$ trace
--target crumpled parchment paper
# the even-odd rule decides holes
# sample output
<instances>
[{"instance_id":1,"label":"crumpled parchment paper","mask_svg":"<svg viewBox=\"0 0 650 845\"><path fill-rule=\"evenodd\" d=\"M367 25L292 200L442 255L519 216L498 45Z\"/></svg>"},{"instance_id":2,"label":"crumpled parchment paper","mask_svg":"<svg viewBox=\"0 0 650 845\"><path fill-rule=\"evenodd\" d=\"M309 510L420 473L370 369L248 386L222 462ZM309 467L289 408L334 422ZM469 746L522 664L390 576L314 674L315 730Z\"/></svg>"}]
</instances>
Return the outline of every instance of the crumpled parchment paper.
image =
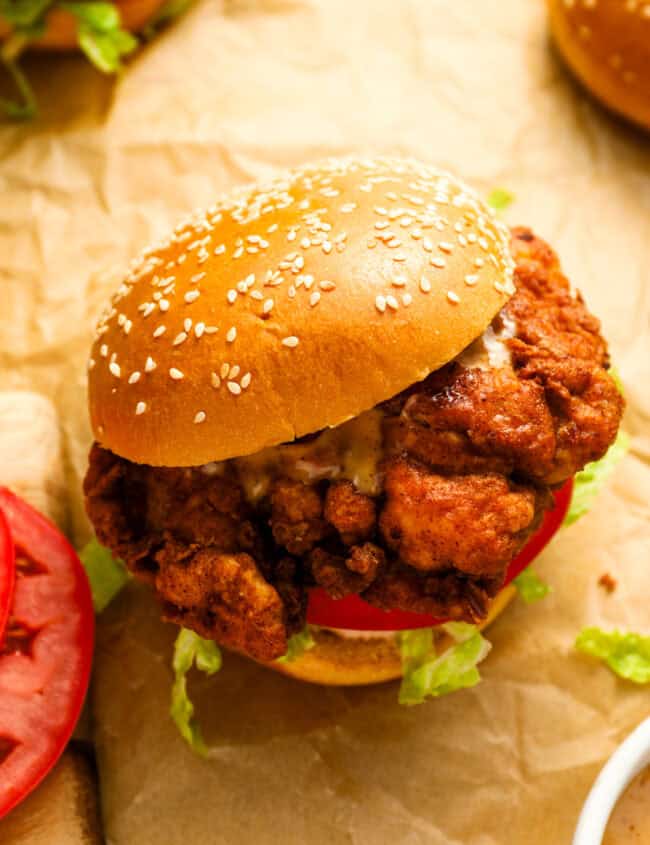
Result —
<instances>
[{"instance_id":1,"label":"crumpled parchment paper","mask_svg":"<svg viewBox=\"0 0 650 845\"><path fill-rule=\"evenodd\" d=\"M394 683L372 689L328 690L300 684L228 655L222 672L209 681L193 678L192 687L211 752L208 761L191 755L167 717L173 628L162 624L146 591L132 585L100 621L93 706L105 829L110 845L183 845L187 842L334 845L543 845L568 843L582 802L600 766L618 743L650 710L648 691L623 682L571 649L576 634L586 623L648 631L650 586L650 404L647 387L650 370L650 139L605 114L571 81L548 47L543 2L460 0L363 0L254 0L222 3L205 1L142 52L115 88L75 57L31 62L44 112L38 123L0 129L0 385L35 388L56 399L64 423L71 511L78 542L88 535L79 489L91 436L86 422L84 365L93 319L131 257L194 206L208 205L219 191L295 162L349 151L404 153L456 170L483 192L502 186L517 195L506 219L531 225L559 251L567 273L601 319L627 390L633 449L589 515L557 537L535 566L554 588L550 598L529 608L518 602L488 631L495 648L483 667L483 685L417 708L400 708ZM618 579L617 590L609 596L596 582L605 571Z\"/></svg>"}]
</instances>

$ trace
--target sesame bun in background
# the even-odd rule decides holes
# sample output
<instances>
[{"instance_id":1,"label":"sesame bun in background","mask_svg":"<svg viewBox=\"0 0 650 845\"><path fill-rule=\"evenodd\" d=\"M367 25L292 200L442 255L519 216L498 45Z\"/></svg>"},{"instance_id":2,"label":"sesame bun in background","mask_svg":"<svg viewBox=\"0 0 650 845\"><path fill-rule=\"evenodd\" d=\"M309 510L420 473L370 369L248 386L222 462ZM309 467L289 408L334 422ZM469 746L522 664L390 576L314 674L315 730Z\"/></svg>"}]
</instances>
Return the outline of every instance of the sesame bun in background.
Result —
<instances>
[{"instance_id":1,"label":"sesame bun in background","mask_svg":"<svg viewBox=\"0 0 650 845\"><path fill-rule=\"evenodd\" d=\"M589 90L610 109L645 128L650 128L650 4L645 0L547 0L552 35L559 51L572 71Z\"/></svg>"},{"instance_id":2,"label":"sesame bun in background","mask_svg":"<svg viewBox=\"0 0 650 845\"><path fill-rule=\"evenodd\" d=\"M514 291L508 232L476 194L455 178L430 166L398 158L332 160L296 169L269 182L235 192L176 228L167 241L150 249L136 262L101 320L89 362L89 405L93 431L98 444L131 461L161 466L194 466L249 454L340 423L382 402L451 360L483 332ZM379 204L372 186L381 182L385 199Z\"/></svg>"},{"instance_id":3,"label":"sesame bun in background","mask_svg":"<svg viewBox=\"0 0 650 845\"><path fill-rule=\"evenodd\" d=\"M56 6L47 15L45 33L39 38L30 41L29 47L51 50L73 50L79 47L77 19L68 11ZM111 0L119 12L122 28L130 32L138 33L153 19L167 0ZM11 26L0 17L0 39L6 38L11 32Z\"/></svg>"}]
</instances>

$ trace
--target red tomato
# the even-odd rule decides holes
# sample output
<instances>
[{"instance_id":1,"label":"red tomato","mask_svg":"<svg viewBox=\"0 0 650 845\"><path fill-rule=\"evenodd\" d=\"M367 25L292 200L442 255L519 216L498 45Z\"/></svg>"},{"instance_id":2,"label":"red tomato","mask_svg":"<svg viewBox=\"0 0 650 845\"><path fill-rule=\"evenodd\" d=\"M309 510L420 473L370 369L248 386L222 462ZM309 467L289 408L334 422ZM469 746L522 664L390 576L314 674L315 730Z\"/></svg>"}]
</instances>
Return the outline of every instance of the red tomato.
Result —
<instances>
[{"instance_id":1,"label":"red tomato","mask_svg":"<svg viewBox=\"0 0 650 845\"><path fill-rule=\"evenodd\" d=\"M15 579L15 561L14 546L11 540L8 526L2 513L0 510L0 648L1 648L8 619L13 600Z\"/></svg>"},{"instance_id":2,"label":"red tomato","mask_svg":"<svg viewBox=\"0 0 650 845\"><path fill-rule=\"evenodd\" d=\"M0 818L10 810L39 783L57 761L71 735L80 713L89 681L94 637L94 616L89 585L81 564L73 548L53 524L5 488L0 488L0 508L7 520L16 552L16 580L14 600L5 641L0 653Z\"/></svg>"},{"instance_id":3,"label":"red tomato","mask_svg":"<svg viewBox=\"0 0 650 845\"><path fill-rule=\"evenodd\" d=\"M323 588L315 588L310 591L307 613L307 621L311 624L335 628L357 630L404 630L435 626L445 621L428 615L398 610L385 611L369 604L357 595L350 595L338 600L330 598ZM546 512L541 526L518 555L512 560L508 568L504 586L508 584L528 566L531 562L543 549L561 526L571 501L573 483L570 479L554 494L555 502L554 508Z\"/></svg>"}]
</instances>

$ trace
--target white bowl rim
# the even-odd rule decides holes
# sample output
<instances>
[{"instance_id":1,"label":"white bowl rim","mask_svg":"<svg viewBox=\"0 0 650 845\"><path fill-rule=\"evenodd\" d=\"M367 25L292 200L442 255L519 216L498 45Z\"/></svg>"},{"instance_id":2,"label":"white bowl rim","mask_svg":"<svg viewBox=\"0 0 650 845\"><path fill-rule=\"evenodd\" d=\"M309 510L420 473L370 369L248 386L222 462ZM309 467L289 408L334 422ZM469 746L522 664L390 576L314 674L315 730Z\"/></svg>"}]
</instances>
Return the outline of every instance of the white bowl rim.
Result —
<instances>
[{"instance_id":1,"label":"white bowl rim","mask_svg":"<svg viewBox=\"0 0 650 845\"><path fill-rule=\"evenodd\" d=\"M602 769L591 790L584 805L574 834L573 845L601 845L610 816L615 805L635 776L650 764L650 717L637 727L618 748Z\"/></svg>"}]
</instances>

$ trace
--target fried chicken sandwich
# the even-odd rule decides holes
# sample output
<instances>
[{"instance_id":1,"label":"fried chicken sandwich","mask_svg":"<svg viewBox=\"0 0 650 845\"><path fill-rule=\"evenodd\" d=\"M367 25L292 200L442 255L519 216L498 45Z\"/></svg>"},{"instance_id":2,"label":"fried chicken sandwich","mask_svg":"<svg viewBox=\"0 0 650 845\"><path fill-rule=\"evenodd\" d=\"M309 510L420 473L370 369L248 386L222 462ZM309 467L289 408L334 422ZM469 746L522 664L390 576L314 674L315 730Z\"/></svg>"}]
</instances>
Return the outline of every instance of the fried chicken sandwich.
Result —
<instances>
[{"instance_id":1,"label":"fried chicken sandwich","mask_svg":"<svg viewBox=\"0 0 650 845\"><path fill-rule=\"evenodd\" d=\"M551 248L526 228L507 230L472 190L447 173L411 160L355 158L320 162L231 194L177 227L168 239L145 252L132 268L100 321L89 363L89 407L95 439L85 483L87 510L99 540L155 591L166 619L219 644L307 680L335 684L369 683L399 676L403 667L394 632L422 629L453 631L450 621L482 625L508 602L511 582L559 526L573 474L604 454L616 436L624 402L610 375L607 348L598 323L568 283ZM293 660L281 659L307 624L312 647Z\"/></svg>"}]
</instances>

